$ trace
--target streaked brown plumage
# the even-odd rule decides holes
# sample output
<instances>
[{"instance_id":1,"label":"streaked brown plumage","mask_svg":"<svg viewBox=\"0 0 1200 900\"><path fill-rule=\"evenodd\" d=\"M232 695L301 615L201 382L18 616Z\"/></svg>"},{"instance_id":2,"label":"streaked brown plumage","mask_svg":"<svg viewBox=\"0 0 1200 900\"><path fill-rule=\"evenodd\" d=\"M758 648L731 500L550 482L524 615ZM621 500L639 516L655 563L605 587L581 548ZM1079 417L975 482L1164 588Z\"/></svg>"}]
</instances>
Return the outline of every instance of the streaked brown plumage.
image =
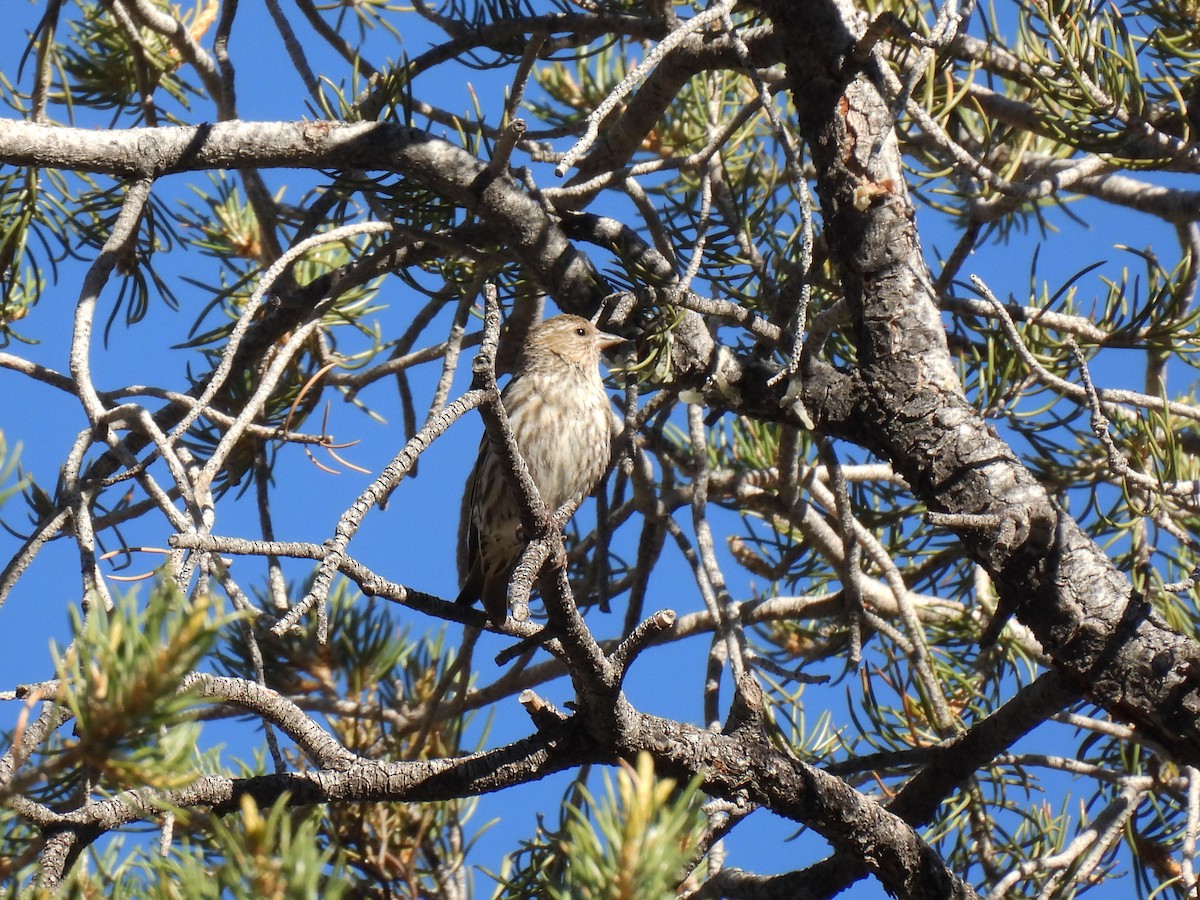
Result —
<instances>
[{"instance_id":1,"label":"streaked brown plumage","mask_svg":"<svg viewBox=\"0 0 1200 900\"><path fill-rule=\"evenodd\" d=\"M599 373L600 353L623 339L603 332L586 319L571 315L558 315L530 329L512 378L501 394L519 450L547 508L551 513L570 499L587 497L604 473L609 462L612 413ZM476 463L465 486L459 531L458 564L460 587L459 604L481 599L490 621L500 624L508 613L508 583L526 544L521 538L518 502L485 435Z\"/></svg>"}]
</instances>

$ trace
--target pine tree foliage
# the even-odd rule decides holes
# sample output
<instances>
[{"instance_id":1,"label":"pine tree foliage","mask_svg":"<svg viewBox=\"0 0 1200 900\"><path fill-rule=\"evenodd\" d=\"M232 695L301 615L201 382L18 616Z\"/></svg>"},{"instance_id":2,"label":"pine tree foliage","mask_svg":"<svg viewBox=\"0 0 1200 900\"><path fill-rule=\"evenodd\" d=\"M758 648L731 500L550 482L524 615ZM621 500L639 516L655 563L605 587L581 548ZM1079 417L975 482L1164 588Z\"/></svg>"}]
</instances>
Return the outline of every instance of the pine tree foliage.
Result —
<instances>
[{"instance_id":1,"label":"pine tree foliage","mask_svg":"<svg viewBox=\"0 0 1200 900\"><path fill-rule=\"evenodd\" d=\"M1200 821L1200 405L1194 389L1200 339L1200 6L1190 0L1017 0L905 4L889 0L358 0L352 3L122 0L36 0L8 5L0 77L0 896L261 897L827 897L876 890L907 897L1196 897ZM613 463L596 494L568 524L526 509L530 550L510 589L513 614L501 627L452 598L459 491L480 439L508 440L498 392L531 323L558 310L586 316L628 339L605 373L614 411Z\"/></svg>"}]
</instances>

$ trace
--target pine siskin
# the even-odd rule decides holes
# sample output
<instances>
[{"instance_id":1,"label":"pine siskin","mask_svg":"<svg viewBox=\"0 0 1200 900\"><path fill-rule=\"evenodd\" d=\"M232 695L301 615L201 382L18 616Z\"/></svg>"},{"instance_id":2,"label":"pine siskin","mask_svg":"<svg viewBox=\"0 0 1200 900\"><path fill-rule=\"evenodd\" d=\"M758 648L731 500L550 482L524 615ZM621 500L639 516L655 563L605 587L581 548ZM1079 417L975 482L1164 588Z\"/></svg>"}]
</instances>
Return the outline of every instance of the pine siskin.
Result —
<instances>
[{"instance_id":1,"label":"pine siskin","mask_svg":"<svg viewBox=\"0 0 1200 900\"><path fill-rule=\"evenodd\" d=\"M518 447L547 510L551 513L569 500L586 498L604 473L609 463L612 411L599 374L600 352L624 340L599 330L590 321L574 315L558 315L532 328L502 399ZM490 620L498 625L507 618L509 579L527 543L521 538L518 502L485 435L476 463L465 485L458 541L459 603L469 604L480 598Z\"/></svg>"}]
</instances>

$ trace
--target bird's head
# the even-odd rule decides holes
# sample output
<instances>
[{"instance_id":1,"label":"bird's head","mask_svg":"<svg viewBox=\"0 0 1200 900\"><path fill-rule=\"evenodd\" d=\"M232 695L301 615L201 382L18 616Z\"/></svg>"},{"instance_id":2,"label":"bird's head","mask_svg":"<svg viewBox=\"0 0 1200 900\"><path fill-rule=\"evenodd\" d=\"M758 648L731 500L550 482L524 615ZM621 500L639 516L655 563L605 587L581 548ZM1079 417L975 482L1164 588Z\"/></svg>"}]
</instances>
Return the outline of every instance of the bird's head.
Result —
<instances>
[{"instance_id":1,"label":"bird's head","mask_svg":"<svg viewBox=\"0 0 1200 900\"><path fill-rule=\"evenodd\" d=\"M597 365L601 352L623 342L623 338L600 330L589 320L571 314L562 314L544 321L531 330L523 354L526 365L546 355L552 355L571 365L580 367Z\"/></svg>"}]
</instances>

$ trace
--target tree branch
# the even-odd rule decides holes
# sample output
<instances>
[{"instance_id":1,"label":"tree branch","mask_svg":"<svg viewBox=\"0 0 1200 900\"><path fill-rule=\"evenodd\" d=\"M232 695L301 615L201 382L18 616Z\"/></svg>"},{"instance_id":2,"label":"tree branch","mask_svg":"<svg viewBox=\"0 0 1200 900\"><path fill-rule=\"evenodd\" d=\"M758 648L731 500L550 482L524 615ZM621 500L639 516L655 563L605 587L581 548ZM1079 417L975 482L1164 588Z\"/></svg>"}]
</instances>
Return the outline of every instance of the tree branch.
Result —
<instances>
[{"instance_id":1,"label":"tree branch","mask_svg":"<svg viewBox=\"0 0 1200 900\"><path fill-rule=\"evenodd\" d=\"M801 132L813 155L829 244L855 325L864 398L858 422L827 417L828 410L812 405L819 429L856 441L892 463L922 501L939 512L999 515L997 528L960 528L958 537L996 582L1004 612L1012 613L1029 626L1069 683L1121 718L1145 730L1187 764L1200 763L1200 646L1153 616L1101 550L1057 504L965 398L948 351L933 286L913 222L914 215L880 73L869 63L860 70L846 70L843 54L856 37L831 0L799 6L774 0L754 4L770 15L782 33Z\"/></svg>"}]
</instances>

